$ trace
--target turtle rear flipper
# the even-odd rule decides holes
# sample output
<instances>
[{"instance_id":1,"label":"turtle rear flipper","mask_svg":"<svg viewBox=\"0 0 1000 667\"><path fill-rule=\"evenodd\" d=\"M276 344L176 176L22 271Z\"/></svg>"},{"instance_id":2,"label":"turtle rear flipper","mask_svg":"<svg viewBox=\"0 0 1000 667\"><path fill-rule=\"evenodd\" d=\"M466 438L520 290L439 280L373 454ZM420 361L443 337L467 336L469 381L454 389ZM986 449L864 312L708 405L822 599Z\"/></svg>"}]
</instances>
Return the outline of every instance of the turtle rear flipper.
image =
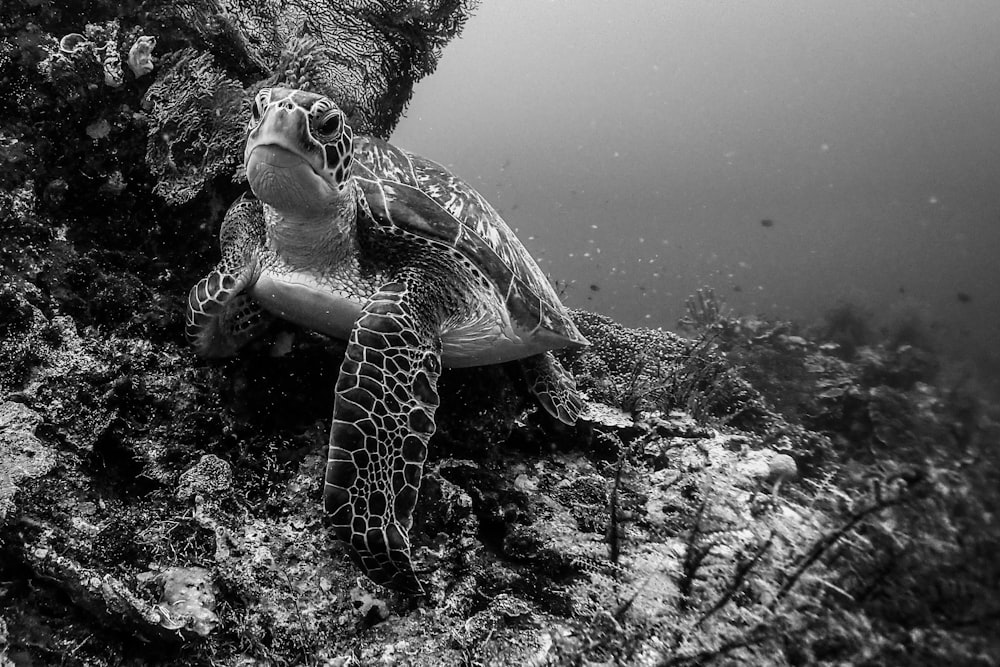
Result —
<instances>
[{"instance_id":1,"label":"turtle rear flipper","mask_svg":"<svg viewBox=\"0 0 1000 667\"><path fill-rule=\"evenodd\" d=\"M574 378L560 363L551 352L547 352L523 359L521 362L529 387L549 414L567 425L574 425L585 406L585 402L577 390Z\"/></svg>"},{"instance_id":2,"label":"turtle rear flipper","mask_svg":"<svg viewBox=\"0 0 1000 667\"><path fill-rule=\"evenodd\" d=\"M231 357L240 348L263 331L270 319L263 309L246 294L246 290L254 284L260 272L259 263L265 240L263 212L259 201L243 196L232 205L224 218L220 232L220 242L223 259L215 269L193 287L189 292L185 332L188 340L202 357Z\"/></svg>"},{"instance_id":3,"label":"turtle rear flipper","mask_svg":"<svg viewBox=\"0 0 1000 667\"><path fill-rule=\"evenodd\" d=\"M441 367L440 356L441 347L436 309L421 300L412 287L427 281L414 278L385 285L367 301L351 335L337 384L324 495L325 504L339 538L347 542L357 563L372 581L409 593L423 593L411 563L409 534L429 440L435 429L434 414L439 402L436 386Z\"/></svg>"}]
</instances>

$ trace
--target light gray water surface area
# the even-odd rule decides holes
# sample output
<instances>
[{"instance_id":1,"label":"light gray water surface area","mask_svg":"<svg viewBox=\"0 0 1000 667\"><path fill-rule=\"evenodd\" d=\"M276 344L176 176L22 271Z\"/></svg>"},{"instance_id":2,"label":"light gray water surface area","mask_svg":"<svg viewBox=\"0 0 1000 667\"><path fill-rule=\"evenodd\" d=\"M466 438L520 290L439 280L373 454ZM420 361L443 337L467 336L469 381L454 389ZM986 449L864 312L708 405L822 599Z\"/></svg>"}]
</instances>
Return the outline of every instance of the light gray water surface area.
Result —
<instances>
[{"instance_id":1,"label":"light gray water surface area","mask_svg":"<svg viewBox=\"0 0 1000 667\"><path fill-rule=\"evenodd\" d=\"M782 317L811 318L847 298L879 314L921 311L954 346L997 360L994 342L1000 335L1000 1L749 0L485 0L459 40L446 47L438 71L420 83L393 142L450 166L493 202L552 279L570 283L565 302L611 315L627 324L674 328L686 296L702 285L712 285L737 312L757 312Z\"/></svg>"}]
</instances>

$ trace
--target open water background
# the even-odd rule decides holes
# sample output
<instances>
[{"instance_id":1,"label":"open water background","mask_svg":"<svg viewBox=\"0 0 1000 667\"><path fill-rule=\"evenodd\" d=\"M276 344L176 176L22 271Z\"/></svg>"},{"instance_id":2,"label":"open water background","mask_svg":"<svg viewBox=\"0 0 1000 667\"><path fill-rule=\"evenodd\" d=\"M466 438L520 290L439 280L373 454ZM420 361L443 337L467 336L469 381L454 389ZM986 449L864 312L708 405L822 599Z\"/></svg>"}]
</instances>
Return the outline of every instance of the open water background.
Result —
<instances>
[{"instance_id":1,"label":"open water background","mask_svg":"<svg viewBox=\"0 0 1000 667\"><path fill-rule=\"evenodd\" d=\"M675 328L688 294L710 285L737 312L810 320L845 298L868 309L881 322L917 312L950 350L1000 369L1000 51L1000 4L992 0L836 0L751 0L708 2L692 0L485 0L460 39L447 46L437 72L420 83L393 142L450 166L495 204L552 279L569 282L565 303L609 314L625 324Z\"/></svg>"}]
</instances>

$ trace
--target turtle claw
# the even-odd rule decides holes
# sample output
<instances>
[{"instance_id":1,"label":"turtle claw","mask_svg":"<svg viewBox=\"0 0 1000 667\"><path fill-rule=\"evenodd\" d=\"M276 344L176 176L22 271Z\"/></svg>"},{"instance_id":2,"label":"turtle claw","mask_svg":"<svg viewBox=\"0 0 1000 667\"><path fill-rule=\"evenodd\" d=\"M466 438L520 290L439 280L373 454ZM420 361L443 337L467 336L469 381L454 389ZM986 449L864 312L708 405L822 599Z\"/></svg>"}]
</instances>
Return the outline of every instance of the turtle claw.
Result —
<instances>
[{"instance_id":1,"label":"turtle claw","mask_svg":"<svg viewBox=\"0 0 1000 667\"><path fill-rule=\"evenodd\" d=\"M242 291L241 281L230 274L225 274L217 269L196 284L189 292L185 331L186 337L201 357L214 358L233 356L241 347L254 338L265 328L269 320L261 307Z\"/></svg>"},{"instance_id":2,"label":"turtle claw","mask_svg":"<svg viewBox=\"0 0 1000 667\"><path fill-rule=\"evenodd\" d=\"M260 334L270 320L260 305L253 301L245 291L256 281L259 271L258 254L263 247L264 239L263 215L260 202L243 196L228 209L220 230L220 240L223 258L217 267L190 290L188 297L185 332L187 338L200 356L212 358L233 356L247 342Z\"/></svg>"},{"instance_id":3,"label":"turtle claw","mask_svg":"<svg viewBox=\"0 0 1000 667\"><path fill-rule=\"evenodd\" d=\"M575 379L560 363L550 351L522 360L522 365L530 388L546 411L561 422L573 426L584 410L586 404L576 387Z\"/></svg>"},{"instance_id":4,"label":"turtle claw","mask_svg":"<svg viewBox=\"0 0 1000 667\"><path fill-rule=\"evenodd\" d=\"M418 579L409 556L409 545L407 540L405 551L392 549L380 552L381 547L378 539L351 544L356 555L356 561L372 581L380 585L411 595L424 595L425 591ZM369 550L368 554L360 555L365 548Z\"/></svg>"}]
</instances>

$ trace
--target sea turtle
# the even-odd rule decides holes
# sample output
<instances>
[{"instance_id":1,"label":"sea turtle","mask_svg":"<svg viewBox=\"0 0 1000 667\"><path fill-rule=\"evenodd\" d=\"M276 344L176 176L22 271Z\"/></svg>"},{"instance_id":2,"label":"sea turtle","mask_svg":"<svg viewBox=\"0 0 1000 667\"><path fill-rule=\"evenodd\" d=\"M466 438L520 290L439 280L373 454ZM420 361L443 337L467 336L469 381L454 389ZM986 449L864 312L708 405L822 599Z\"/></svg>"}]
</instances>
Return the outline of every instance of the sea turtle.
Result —
<instances>
[{"instance_id":1,"label":"sea turtle","mask_svg":"<svg viewBox=\"0 0 1000 667\"><path fill-rule=\"evenodd\" d=\"M554 349L587 345L543 274L494 208L473 188L440 165L373 137L352 135L343 111L324 95L279 87L260 90L253 102L244 156L247 177L255 197L245 195L229 209L219 234L223 261L189 292L186 333L201 356L228 356L261 331L264 311L349 342L337 382L323 501L338 536L350 545L356 561L372 580L408 592L422 591L411 564L408 534L439 397L435 386L442 366L461 367L522 360L531 389L547 411L564 423L573 424L584 406L573 379L550 352Z\"/></svg>"}]
</instances>

